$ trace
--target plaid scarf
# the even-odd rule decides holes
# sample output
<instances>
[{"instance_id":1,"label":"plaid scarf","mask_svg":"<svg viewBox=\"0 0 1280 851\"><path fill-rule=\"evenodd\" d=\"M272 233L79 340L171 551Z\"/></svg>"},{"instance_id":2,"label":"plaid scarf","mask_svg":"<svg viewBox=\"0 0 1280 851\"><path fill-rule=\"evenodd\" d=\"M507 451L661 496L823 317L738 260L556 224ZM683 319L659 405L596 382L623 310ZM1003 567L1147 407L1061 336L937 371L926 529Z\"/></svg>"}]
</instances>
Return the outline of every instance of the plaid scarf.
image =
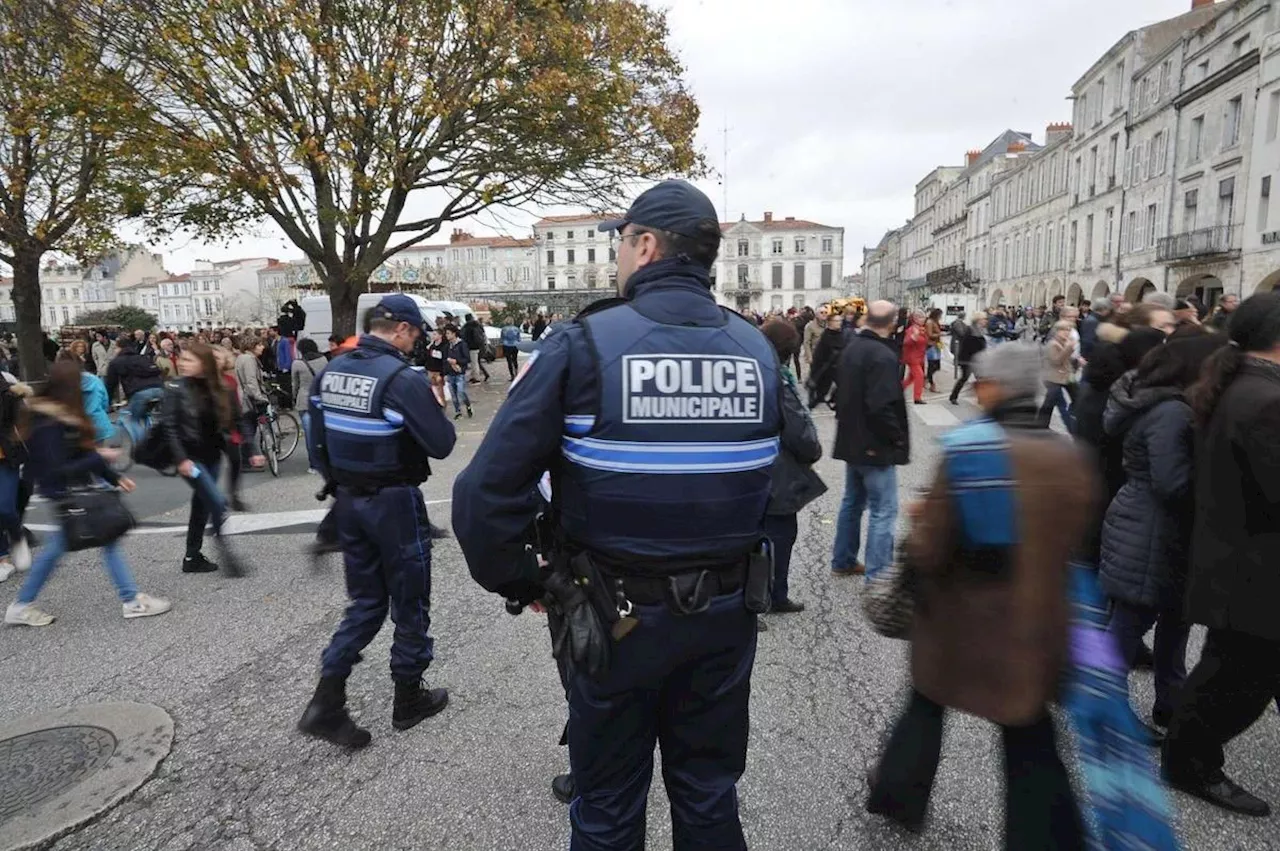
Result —
<instances>
[{"instance_id":1,"label":"plaid scarf","mask_svg":"<svg viewBox=\"0 0 1280 851\"><path fill-rule=\"evenodd\" d=\"M1109 851L1177 851L1179 844L1173 829L1170 803L1155 768L1147 741L1128 702L1128 680L1112 636L1106 631L1109 619L1108 602L1098 583L1096 569L1081 563L1072 563L1070 576L1073 619L1071 630L1071 666L1064 688L1063 703L1075 731L1080 764L1092 813L1091 848Z\"/></svg>"}]
</instances>

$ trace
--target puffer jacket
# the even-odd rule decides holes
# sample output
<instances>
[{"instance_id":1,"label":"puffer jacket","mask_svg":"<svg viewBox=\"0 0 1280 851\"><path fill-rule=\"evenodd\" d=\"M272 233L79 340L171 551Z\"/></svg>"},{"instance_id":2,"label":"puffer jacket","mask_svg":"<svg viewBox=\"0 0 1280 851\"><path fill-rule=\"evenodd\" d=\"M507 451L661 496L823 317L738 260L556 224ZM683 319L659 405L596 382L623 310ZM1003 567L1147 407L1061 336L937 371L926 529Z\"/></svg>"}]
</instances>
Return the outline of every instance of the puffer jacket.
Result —
<instances>
[{"instance_id":1,"label":"puffer jacket","mask_svg":"<svg viewBox=\"0 0 1280 851\"><path fill-rule=\"evenodd\" d=\"M1143 387L1135 381L1135 372L1128 372L1112 386L1103 424L1109 439L1121 442L1126 480L1108 507L1102 528L1100 566L1100 584L1111 597L1136 605L1178 609L1186 586L1194 508L1193 497L1194 416L1178 387Z\"/></svg>"}]
</instances>

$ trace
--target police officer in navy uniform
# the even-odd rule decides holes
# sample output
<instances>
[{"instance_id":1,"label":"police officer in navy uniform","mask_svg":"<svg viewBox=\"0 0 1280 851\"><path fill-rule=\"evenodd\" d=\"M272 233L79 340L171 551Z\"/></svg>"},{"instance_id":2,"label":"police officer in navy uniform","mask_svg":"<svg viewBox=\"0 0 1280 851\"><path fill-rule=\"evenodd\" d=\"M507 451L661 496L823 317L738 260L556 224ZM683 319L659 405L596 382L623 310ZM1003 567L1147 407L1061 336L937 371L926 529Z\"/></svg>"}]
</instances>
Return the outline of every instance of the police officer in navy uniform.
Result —
<instances>
[{"instance_id":1,"label":"police officer in navy uniform","mask_svg":"<svg viewBox=\"0 0 1280 851\"><path fill-rule=\"evenodd\" d=\"M415 301L402 293L384 296L369 314L365 333L354 350L333 360L313 380L310 404L313 425L310 450L328 484L336 487L335 514L351 604L323 656L320 682L298 725L306 733L348 747L364 747L372 739L368 731L355 725L345 708L345 682L364 649L381 629L389 608L395 625L390 667L395 689L392 726L402 731L441 711L448 702L445 689L424 689L421 677L434 656L430 634L431 538L425 504L419 486L430 476L429 458L447 458L457 437L424 375L410 368L407 357L424 331L424 320Z\"/></svg>"},{"instance_id":2,"label":"police officer in navy uniform","mask_svg":"<svg viewBox=\"0 0 1280 851\"><path fill-rule=\"evenodd\" d=\"M554 638L567 654L570 758L576 794L570 807L573 850L642 848L655 744L660 744L673 821L674 849L745 849L735 787L746 762L749 694L761 590L771 570L759 537L781 428L779 367L773 349L758 329L714 302L709 274L722 239L716 211L706 196L684 181L664 181L638 196L624 219L599 226L618 233L618 298L595 304L542 343L512 387L470 464L454 482L453 527L474 578L484 587L520 603L538 600L606 625L604 658L584 620ZM539 508L533 485L550 469L554 515L562 550L547 569L528 557L526 528ZM593 595L589 609L578 604L573 595Z\"/></svg>"}]
</instances>

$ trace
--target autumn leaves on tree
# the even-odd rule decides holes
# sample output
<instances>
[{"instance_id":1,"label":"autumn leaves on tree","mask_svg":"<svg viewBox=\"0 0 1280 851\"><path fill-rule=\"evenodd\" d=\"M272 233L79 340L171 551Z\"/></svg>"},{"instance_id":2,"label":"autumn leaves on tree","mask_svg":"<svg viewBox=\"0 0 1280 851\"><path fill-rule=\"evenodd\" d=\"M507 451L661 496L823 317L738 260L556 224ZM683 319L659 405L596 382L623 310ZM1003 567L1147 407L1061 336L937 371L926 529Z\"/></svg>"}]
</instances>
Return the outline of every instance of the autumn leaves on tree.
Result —
<instances>
[{"instance_id":1,"label":"autumn leaves on tree","mask_svg":"<svg viewBox=\"0 0 1280 851\"><path fill-rule=\"evenodd\" d=\"M663 15L635 0L2 0L0 90L7 98L7 125L0 141L0 242L15 273L20 328L33 321L38 336L39 290L34 277L19 288L18 247L43 238L40 254L51 249L87 256L105 242L122 217L141 217L157 234L179 230L217 239L264 220L272 220L311 263L328 287L337 330L352 332L357 296L383 261L436 235L447 224L493 206L568 203L598 208L619 204L635 185L672 174L699 174L705 166L693 140L699 113L670 45ZM73 218L60 232L13 204L15 187L60 170L67 176L43 189L38 201ZM32 39L30 25L61 29L57 38ZM38 81L51 65L67 69L60 80ZM33 166L27 148L36 144L43 159Z\"/></svg>"}]
</instances>

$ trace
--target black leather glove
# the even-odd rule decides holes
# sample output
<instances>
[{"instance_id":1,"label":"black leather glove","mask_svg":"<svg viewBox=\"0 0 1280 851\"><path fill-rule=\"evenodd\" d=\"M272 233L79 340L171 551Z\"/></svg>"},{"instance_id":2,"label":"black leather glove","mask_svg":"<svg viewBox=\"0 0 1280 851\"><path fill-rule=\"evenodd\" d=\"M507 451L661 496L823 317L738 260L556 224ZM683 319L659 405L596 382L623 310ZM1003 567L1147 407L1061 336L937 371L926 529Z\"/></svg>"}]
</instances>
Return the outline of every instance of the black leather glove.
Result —
<instances>
[{"instance_id":1,"label":"black leather glove","mask_svg":"<svg viewBox=\"0 0 1280 851\"><path fill-rule=\"evenodd\" d=\"M568 573L555 572L546 578L546 591L553 602L550 621L553 655L561 661L566 661L575 669L584 671L594 679L608 670L610 658L610 637L584 590L574 582Z\"/></svg>"}]
</instances>

